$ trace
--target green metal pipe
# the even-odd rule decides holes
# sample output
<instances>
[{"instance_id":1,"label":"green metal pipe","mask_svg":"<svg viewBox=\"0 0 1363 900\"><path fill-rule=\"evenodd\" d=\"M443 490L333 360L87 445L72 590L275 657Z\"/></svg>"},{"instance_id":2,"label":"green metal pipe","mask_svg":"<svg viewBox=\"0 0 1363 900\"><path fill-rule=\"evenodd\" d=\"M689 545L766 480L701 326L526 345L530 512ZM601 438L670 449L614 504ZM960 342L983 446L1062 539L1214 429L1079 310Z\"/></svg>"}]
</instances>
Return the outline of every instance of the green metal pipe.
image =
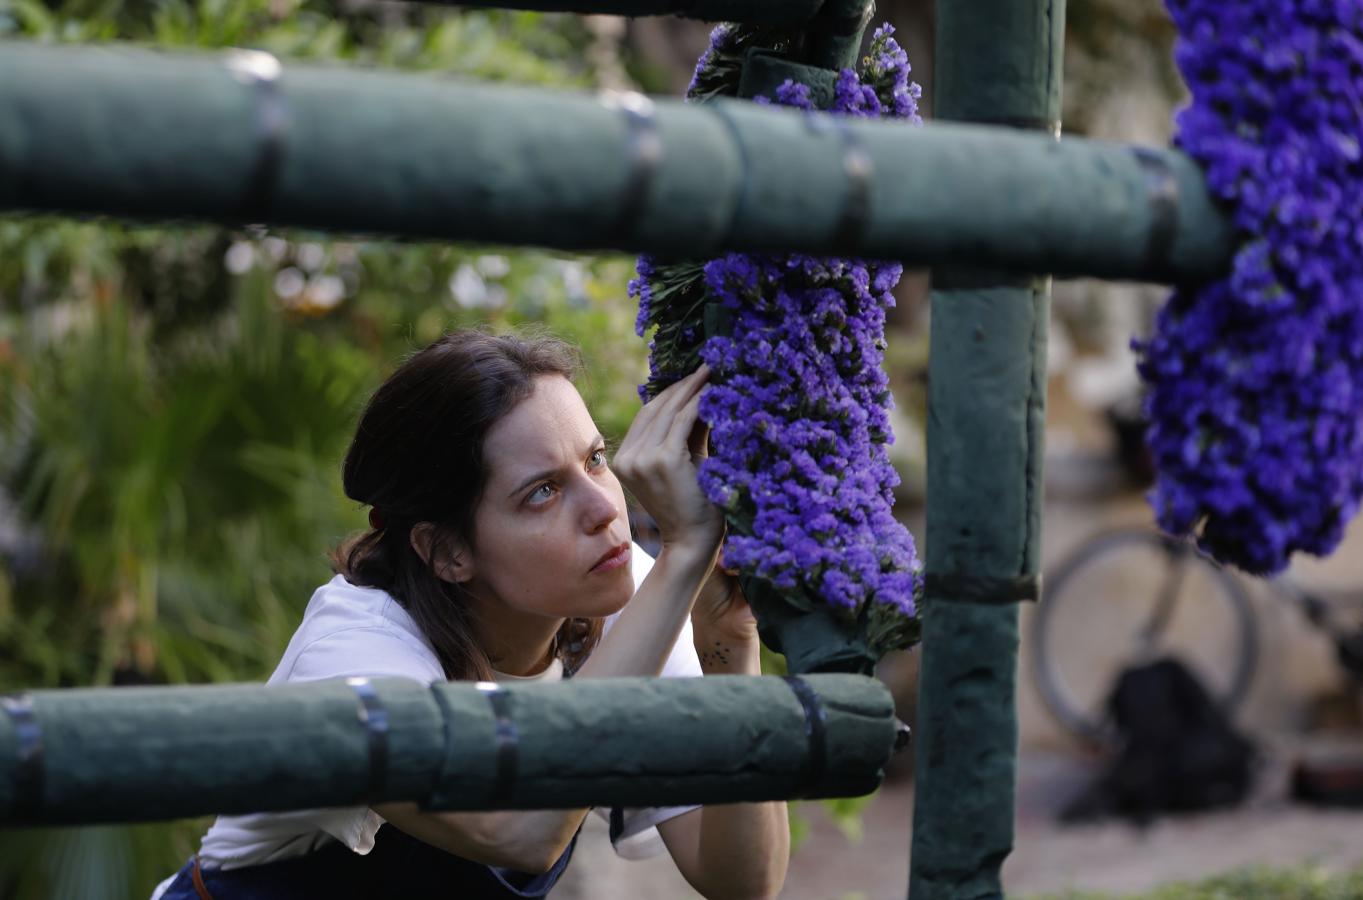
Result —
<instances>
[{"instance_id":1,"label":"green metal pipe","mask_svg":"<svg viewBox=\"0 0 1363 900\"><path fill-rule=\"evenodd\" d=\"M1049 280L1011 277L979 267L935 271L930 340L926 551L915 798L909 895L916 900L955 900L1003 897L1000 868L1013 846L1017 740L1016 689L1019 599L1036 599L1041 539L1042 473ZM1064 32L1064 0L955 0L937 3L936 110L939 118L991 122L1034 130L1061 155L1067 142L1058 143Z\"/></svg>"},{"instance_id":2,"label":"green metal pipe","mask_svg":"<svg viewBox=\"0 0 1363 900\"><path fill-rule=\"evenodd\" d=\"M150 820L214 813L269 811L407 800L438 810L572 808L589 805L645 806L861 795L875 789L898 737L891 698L883 684L858 675L811 675L794 684L776 677L713 677L689 679L583 679L561 684L489 686L460 683L429 685L397 679L354 685L343 682L275 686L245 685L33 691L24 703L5 697L0 717L0 827Z\"/></svg>"},{"instance_id":3,"label":"green metal pipe","mask_svg":"<svg viewBox=\"0 0 1363 900\"><path fill-rule=\"evenodd\" d=\"M186 58L117 47L83 48L5 43L0 55L0 210L267 224L422 238L576 249L614 249L695 258L730 250L862 255L934 266L960 264L1152 281L1196 279L1218 273L1230 259L1231 227L1213 206L1197 166L1183 154L963 124L908 127L892 122L845 122L737 101L698 104L473 84L442 77L308 66L277 73L278 63L262 54ZM869 212L847 229L843 210L860 201L860 177L847 160L857 146L869 164Z\"/></svg>"}]
</instances>

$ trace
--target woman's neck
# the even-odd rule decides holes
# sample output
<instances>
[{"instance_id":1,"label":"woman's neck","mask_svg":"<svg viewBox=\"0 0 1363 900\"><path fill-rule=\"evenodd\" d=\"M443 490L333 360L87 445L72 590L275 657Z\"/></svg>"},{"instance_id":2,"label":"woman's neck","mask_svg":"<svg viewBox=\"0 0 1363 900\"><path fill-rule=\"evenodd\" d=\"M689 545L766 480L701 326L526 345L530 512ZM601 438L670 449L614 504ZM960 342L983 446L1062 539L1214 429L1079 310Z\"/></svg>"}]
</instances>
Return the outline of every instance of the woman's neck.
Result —
<instances>
[{"instance_id":1,"label":"woman's neck","mask_svg":"<svg viewBox=\"0 0 1363 900\"><path fill-rule=\"evenodd\" d=\"M554 657L554 638L563 623L563 619L551 619L504 609L492 610L485 607L479 610L475 629L479 642L487 653L494 668L501 673L518 676L531 676L541 673L552 664Z\"/></svg>"}]
</instances>

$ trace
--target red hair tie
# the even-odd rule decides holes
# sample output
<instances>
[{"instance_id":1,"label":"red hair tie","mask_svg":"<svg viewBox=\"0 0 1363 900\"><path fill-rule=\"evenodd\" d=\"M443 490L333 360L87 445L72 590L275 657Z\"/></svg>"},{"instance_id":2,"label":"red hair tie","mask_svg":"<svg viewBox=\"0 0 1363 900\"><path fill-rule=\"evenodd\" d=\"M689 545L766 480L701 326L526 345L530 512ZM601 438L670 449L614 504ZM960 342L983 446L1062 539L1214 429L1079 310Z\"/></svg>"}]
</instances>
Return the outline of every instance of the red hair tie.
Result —
<instances>
[{"instance_id":1,"label":"red hair tie","mask_svg":"<svg viewBox=\"0 0 1363 900\"><path fill-rule=\"evenodd\" d=\"M385 527L385 522L383 516L376 507L369 510L368 519L371 528L377 531L382 531Z\"/></svg>"}]
</instances>

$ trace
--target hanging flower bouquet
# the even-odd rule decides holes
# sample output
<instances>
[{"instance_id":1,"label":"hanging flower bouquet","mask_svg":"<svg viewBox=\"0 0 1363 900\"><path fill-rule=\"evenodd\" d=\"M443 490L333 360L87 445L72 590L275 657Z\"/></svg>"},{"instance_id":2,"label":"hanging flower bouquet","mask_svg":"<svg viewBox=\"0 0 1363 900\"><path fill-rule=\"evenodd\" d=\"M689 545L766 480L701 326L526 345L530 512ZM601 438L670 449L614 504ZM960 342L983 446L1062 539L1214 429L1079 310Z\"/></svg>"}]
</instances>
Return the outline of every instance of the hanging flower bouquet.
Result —
<instances>
[{"instance_id":1,"label":"hanging flower bouquet","mask_svg":"<svg viewBox=\"0 0 1363 900\"><path fill-rule=\"evenodd\" d=\"M1363 494L1363 139L1363 5L1355 0L1245 0L1167 0L1180 37L1175 57L1193 97L1177 117L1179 145L1203 166L1211 192L1228 207L1240 242L1230 273L1215 282L1178 287L1159 316L1152 338L1135 344L1147 392L1148 440L1159 475L1151 496L1160 526L1175 534L1196 534L1200 545L1218 559L1257 573L1279 572L1296 550L1324 555L1335 549Z\"/></svg>"},{"instance_id":2,"label":"hanging flower bouquet","mask_svg":"<svg viewBox=\"0 0 1363 900\"><path fill-rule=\"evenodd\" d=\"M646 399L705 361L714 371L700 413L711 426L712 456L700 467L702 488L725 512L730 527L723 558L743 573L743 584L767 643L785 652L790 670L833 669L867 670L883 653L917 641L916 603L923 579L911 534L892 516L893 488L899 481L888 459L890 393L883 369L885 313L903 268L897 263L800 255L731 254L706 262L670 262L642 257L630 292L639 299L638 334L656 327L650 347L650 380L639 390ZM847 68L840 73L831 110L833 115L895 118L917 123L918 85L910 83L908 59L886 24L876 31L860 73ZM749 46L780 44L780 36L752 29L720 25L699 64L688 97L693 100L736 93L742 52ZM807 86L787 81L766 102L814 111Z\"/></svg>"}]
</instances>

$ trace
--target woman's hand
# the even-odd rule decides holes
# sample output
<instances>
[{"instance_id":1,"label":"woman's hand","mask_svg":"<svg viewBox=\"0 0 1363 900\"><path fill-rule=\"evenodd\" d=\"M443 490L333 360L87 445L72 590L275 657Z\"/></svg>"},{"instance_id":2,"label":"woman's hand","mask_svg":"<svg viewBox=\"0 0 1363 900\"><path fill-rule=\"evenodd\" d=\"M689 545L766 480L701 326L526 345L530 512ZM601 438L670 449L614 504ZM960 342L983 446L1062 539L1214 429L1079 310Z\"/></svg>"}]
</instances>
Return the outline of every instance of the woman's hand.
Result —
<instances>
[{"instance_id":1,"label":"woman's hand","mask_svg":"<svg viewBox=\"0 0 1363 900\"><path fill-rule=\"evenodd\" d=\"M616 454L611 467L626 488L657 523L663 547L682 546L707 554L715 552L725 532L722 512L704 496L697 482L697 465L706 455L708 428L697 417L701 390L711 371L703 364L697 371L668 387L639 411Z\"/></svg>"}]
</instances>

